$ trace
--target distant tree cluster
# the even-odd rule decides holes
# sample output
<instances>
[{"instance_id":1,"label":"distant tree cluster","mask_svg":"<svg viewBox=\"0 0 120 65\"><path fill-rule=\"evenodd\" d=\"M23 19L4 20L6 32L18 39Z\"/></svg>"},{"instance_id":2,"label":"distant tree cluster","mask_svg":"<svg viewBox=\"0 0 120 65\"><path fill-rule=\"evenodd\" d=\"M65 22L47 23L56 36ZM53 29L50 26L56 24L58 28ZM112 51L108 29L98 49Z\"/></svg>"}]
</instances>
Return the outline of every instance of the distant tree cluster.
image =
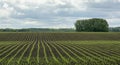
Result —
<instances>
[{"instance_id":1,"label":"distant tree cluster","mask_svg":"<svg viewBox=\"0 0 120 65\"><path fill-rule=\"evenodd\" d=\"M120 27L110 27L109 30L109 32L120 32Z\"/></svg>"},{"instance_id":2,"label":"distant tree cluster","mask_svg":"<svg viewBox=\"0 0 120 65\"><path fill-rule=\"evenodd\" d=\"M98 18L94 18L92 19L78 20L77 20L75 24L76 30L76 31L81 32L108 32L109 30L109 26L106 20Z\"/></svg>"}]
</instances>

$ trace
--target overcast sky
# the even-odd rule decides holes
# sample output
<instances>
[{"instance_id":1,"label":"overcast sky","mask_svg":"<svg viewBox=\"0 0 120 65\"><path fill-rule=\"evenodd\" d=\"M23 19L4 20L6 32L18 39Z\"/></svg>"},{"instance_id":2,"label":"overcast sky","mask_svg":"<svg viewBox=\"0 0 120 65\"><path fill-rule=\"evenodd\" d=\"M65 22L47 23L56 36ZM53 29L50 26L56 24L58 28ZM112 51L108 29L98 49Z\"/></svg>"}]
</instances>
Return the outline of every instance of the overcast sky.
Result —
<instances>
[{"instance_id":1,"label":"overcast sky","mask_svg":"<svg viewBox=\"0 0 120 65\"><path fill-rule=\"evenodd\" d=\"M120 0L0 0L0 28L73 28L76 21L76 20L80 19L97 18L102 18L107 20L111 28L112 27L120 26Z\"/></svg>"}]
</instances>

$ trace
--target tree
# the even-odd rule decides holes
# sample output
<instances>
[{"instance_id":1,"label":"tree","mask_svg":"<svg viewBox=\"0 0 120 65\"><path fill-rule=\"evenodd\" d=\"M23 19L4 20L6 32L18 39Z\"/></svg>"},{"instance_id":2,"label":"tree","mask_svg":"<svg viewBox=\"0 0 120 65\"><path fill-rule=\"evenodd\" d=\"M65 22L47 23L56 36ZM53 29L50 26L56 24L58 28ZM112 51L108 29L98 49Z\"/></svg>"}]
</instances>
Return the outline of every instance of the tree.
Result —
<instances>
[{"instance_id":1,"label":"tree","mask_svg":"<svg viewBox=\"0 0 120 65\"><path fill-rule=\"evenodd\" d=\"M120 27L110 27L109 30L111 32L120 32Z\"/></svg>"},{"instance_id":2,"label":"tree","mask_svg":"<svg viewBox=\"0 0 120 65\"><path fill-rule=\"evenodd\" d=\"M78 20L77 20L75 24L76 30L76 31L81 32L108 32L109 30L109 26L106 20L98 18L92 18L92 19Z\"/></svg>"}]
</instances>

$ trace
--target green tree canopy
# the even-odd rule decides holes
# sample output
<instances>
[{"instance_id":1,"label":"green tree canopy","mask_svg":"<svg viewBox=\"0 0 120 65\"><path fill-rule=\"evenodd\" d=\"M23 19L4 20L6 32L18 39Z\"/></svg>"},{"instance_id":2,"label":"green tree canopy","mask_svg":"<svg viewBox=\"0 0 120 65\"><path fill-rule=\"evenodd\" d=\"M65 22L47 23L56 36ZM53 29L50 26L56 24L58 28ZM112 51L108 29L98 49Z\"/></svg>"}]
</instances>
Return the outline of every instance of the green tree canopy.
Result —
<instances>
[{"instance_id":1,"label":"green tree canopy","mask_svg":"<svg viewBox=\"0 0 120 65\"><path fill-rule=\"evenodd\" d=\"M106 20L98 18L92 18L92 19L78 20L77 20L75 24L76 30L76 31L81 32L108 32L109 30L109 26Z\"/></svg>"}]
</instances>

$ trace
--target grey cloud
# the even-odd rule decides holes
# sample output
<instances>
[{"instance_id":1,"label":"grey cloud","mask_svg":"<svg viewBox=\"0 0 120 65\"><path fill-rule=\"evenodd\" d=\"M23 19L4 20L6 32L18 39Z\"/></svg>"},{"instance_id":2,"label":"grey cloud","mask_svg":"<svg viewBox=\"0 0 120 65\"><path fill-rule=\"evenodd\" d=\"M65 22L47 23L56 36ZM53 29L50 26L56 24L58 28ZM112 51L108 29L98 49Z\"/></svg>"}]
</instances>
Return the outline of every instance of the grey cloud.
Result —
<instances>
[{"instance_id":1,"label":"grey cloud","mask_svg":"<svg viewBox=\"0 0 120 65\"><path fill-rule=\"evenodd\" d=\"M95 9L98 10L96 9L100 10L109 11L113 11L120 10L120 2L118 1L110 0L106 0L106 1L98 3L96 2L87 2L86 4L88 7L88 9Z\"/></svg>"}]
</instances>

